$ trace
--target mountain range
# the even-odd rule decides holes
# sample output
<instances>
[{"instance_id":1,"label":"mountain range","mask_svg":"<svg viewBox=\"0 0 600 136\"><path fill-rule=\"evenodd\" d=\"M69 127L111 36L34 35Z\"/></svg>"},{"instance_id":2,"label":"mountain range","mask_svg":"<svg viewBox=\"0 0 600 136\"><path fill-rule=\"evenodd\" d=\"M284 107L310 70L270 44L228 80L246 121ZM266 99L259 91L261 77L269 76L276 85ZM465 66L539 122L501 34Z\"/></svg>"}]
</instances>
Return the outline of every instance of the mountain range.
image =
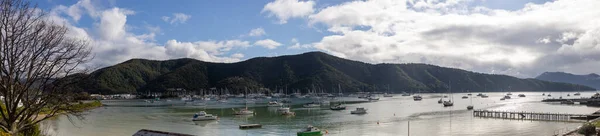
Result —
<instances>
[{"instance_id":1,"label":"mountain range","mask_svg":"<svg viewBox=\"0 0 600 136\"><path fill-rule=\"evenodd\" d=\"M100 69L88 74L79 74L74 76L86 77L76 87L90 93L112 94L123 93L137 93L162 92L170 88L181 88L192 91L207 90L211 88L227 88L232 94L262 88L292 90L306 93L310 89L319 89L328 92L337 92L338 84L342 89L344 93L361 91L370 92L374 91L399 93L400 92L467 92L520 91L559 91L596 90L593 88L581 85L544 81L536 79L522 79L511 76L479 73L453 68L448 68L426 64L372 64L340 58L321 52L308 52L303 54L272 57L259 57L235 63L215 63L186 58L160 61L140 59L133 59L111 66Z\"/></svg>"},{"instance_id":2,"label":"mountain range","mask_svg":"<svg viewBox=\"0 0 600 136\"><path fill-rule=\"evenodd\" d=\"M600 75L593 73L585 75L577 75L569 73L561 72L546 72L536 77L536 79L554 82L562 82L567 83L578 84L592 87L596 89L600 89Z\"/></svg>"}]
</instances>

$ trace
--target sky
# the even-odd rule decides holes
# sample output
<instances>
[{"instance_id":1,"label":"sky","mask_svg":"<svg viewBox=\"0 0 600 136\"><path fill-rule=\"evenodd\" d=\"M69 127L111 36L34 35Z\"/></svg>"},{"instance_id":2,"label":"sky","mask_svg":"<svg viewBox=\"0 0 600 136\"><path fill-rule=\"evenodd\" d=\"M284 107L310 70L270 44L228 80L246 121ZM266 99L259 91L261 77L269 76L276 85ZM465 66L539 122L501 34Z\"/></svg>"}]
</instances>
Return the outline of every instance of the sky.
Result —
<instances>
[{"instance_id":1,"label":"sky","mask_svg":"<svg viewBox=\"0 0 600 136\"><path fill-rule=\"evenodd\" d=\"M46 19L69 28L68 37L88 40L95 58L84 65L88 67L106 67L134 58L161 60L180 58L193 58L204 61L233 63L255 57L287 55L313 51L320 51L340 57L374 64L381 63L424 63L484 73L503 74L524 78L531 78L547 71L559 71L577 74L599 73L600 68L600 9L595 5L600 5L599 0L354 0L180 0L176 1L158 0L79 0L35 0L39 8L48 13Z\"/></svg>"}]
</instances>

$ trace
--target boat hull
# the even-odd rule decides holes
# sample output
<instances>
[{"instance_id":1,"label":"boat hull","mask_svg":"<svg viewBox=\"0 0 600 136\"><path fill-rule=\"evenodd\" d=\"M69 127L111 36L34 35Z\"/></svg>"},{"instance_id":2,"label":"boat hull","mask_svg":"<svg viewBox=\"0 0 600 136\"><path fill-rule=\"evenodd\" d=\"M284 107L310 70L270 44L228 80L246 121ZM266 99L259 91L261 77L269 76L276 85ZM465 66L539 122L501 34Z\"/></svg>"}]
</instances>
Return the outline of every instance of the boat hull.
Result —
<instances>
[{"instance_id":1,"label":"boat hull","mask_svg":"<svg viewBox=\"0 0 600 136\"><path fill-rule=\"evenodd\" d=\"M216 120L219 118L215 117L205 117L201 118L197 118L191 119L194 121L207 121Z\"/></svg>"},{"instance_id":2,"label":"boat hull","mask_svg":"<svg viewBox=\"0 0 600 136\"><path fill-rule=\"evenodd\" d=\"M322 136L321 131L318 131L314 132L299 132L298 131L297 136Z\"/></svg>"}]
</instances>

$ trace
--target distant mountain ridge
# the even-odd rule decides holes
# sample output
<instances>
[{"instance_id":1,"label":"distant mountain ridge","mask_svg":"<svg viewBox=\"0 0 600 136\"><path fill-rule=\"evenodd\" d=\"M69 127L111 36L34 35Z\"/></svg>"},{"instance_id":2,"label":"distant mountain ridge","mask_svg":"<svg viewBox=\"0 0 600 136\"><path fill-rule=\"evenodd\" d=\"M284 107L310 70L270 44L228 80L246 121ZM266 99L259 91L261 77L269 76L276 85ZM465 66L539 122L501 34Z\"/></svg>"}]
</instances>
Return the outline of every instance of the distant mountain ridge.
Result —
<instances>
[{"instance_id":1,"label":"distant mountain ridge","mask_svg":"<svg viewBox=\"0 0 600 136\"><path fill-rule=\"evenodd\" d=\"M562 82L567 83L578 84L592 87L596 89L600 89L600 75L593 73L585 75L577 75L569 73L561 72L546 72L536 77L536 79L554 82Z\"/></svg>"},{"instance_id":2,"label":"distant mountain ridge","mask_svg":"<svg viewBox=\"0 0 600 136\"><path fill-rule=\"evenodd\" d=\"M212 88L226 88L232 93L244 92L244 90L256 90L260 88L279 89L287 89L290 94L294 90L298 90L304 93L311 89L319 89L329 92L336 92L339 84L345 93L362 91L369 92L373 91L388 92L448 92L451 82L452 92L465 92L469 90L473 92L494 91L573 91L579 88L585 90L593 90L589 87L565 83L559 83L530 79L521 79L509 76L477 73L453 68L447 68L426 64L371 64L340 58L321 52L309 52L303 54L272 57L259 57L235 63L214 63L185 58L161 61L138 59L129 60L113 66L103 68L86 75L78 75L87 77L78 87L88 92L105 94L162 92L169 88L182 88L193 91L208 90Z\"/></svg>"}]
</instances>

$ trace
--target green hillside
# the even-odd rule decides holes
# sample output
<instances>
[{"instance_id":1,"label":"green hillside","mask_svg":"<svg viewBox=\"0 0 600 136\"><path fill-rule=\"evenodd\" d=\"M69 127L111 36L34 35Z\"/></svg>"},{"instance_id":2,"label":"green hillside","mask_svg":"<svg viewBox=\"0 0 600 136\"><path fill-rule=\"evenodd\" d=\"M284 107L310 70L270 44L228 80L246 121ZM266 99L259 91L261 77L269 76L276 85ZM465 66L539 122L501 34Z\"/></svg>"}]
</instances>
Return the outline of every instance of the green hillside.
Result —
<instances>
[{"instance_id":1,"label":"green hillside","mask_svg":"<svg viewBox=\"0 0 600 136\"><path fill-rule=\"evenodd\" d=\"M147 92L161 92L169 88L181 88L194 91L206 90L210 88L228 88L232 93L243 92L246 88L254 90L260 88L286 88L290 90L300 90L304 92L313 87L331 91L339 85L347 92L368 91L387 91L388 86L392 92L447 92L450 82L453 92L463 92L469 90L473 92L490 91L508 91L509 87L513 91L570 91L578 89L583 90L596 90L590 87L564 83L551 82L532 79L521 79L509 76L477 73L458 69L441 67L433 65L423 64L371 64L339 58L322 52L310 52L305 54L274 57L259 57L236 63L212 63L191 59L180 59L161 61L134 59L112 66L100 69L88 74L86 80L78 86L87 92L105 94Z\"/></svg>"}]
</instances>

